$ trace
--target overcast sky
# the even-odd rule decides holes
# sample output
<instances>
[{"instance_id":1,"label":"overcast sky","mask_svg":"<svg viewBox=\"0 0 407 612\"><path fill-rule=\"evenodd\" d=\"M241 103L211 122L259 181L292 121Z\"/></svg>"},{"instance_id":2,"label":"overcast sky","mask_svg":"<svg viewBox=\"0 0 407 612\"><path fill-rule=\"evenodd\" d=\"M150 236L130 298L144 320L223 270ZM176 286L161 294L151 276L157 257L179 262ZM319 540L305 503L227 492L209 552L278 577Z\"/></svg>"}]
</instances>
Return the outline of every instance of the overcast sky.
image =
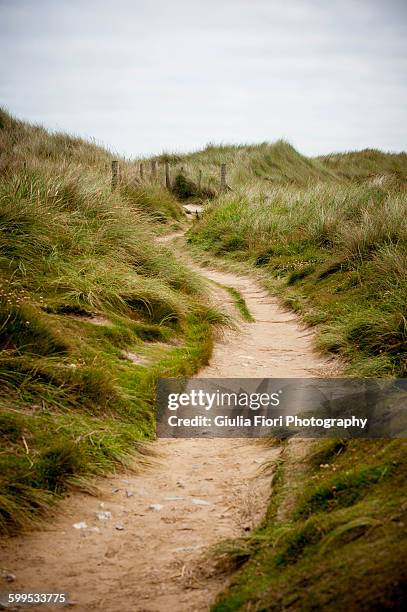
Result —
<instances>
[{"instance_id":1,"label":"overcast sky","mask_svg":"<svg viewBox=\"0 0 407 612\"><path fill-rule=\"evenodd\" d=\"M407 149L407 1L401 0L0 0L0 103L16 116L56 129L95 139L127 157L158 153L164 150L179 151L197 149L209 142L259 142L287 138L300 152L310 155L369 147L398 151Z\"/></svg>"}]
</instances>

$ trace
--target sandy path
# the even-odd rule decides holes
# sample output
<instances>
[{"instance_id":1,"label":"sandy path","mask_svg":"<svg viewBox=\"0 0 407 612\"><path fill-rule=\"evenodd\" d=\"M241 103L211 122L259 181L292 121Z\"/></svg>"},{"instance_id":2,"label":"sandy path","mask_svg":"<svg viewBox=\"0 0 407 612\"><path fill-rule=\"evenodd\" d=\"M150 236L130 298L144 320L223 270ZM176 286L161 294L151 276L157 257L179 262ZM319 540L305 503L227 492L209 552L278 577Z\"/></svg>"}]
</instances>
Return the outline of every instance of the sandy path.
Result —
<instances>
[{"instance_id":1,"label":"sandy path","mask_svg":"<svg viewBox=\"0 0 407 612\"><path fill-rule=\"evenodd\" d=\"M75 493L59 505L57 515L40 531L0 542L0 567L16 575L16 581L9 585L3 584L0 590L33 591L67 591L75 604L74 609L79 611L102 610L108 612L183 612L204 611L224 584L223 577L200 578L198 570L202 552L210 545L226 537L241 534L259 520L266 508L271 476L258 475L259 464L278 455L280 448L269 449L251 440L214 439L158 440L154 445L158 455L151 468L137 475L118 475L100 480L98 498ZM244 296L255 323L240 323L239 329L228 329L216 344L211 364L200 372L201 377L230 377L315 376L326 372L327 362L311 352L310 333L302 328L293 314L283 310L253 279L205 269L202 274L214 281L237 288ZM217 300L230 310L232 301L225 291L216 289ZM113 513L109 520L97 520L95 513L101 510ZM74 529L73 523L87 522L88 529ZM150 504L160 504L162 508L155 510L149 508Z\"/></svg>"}]
</instances>

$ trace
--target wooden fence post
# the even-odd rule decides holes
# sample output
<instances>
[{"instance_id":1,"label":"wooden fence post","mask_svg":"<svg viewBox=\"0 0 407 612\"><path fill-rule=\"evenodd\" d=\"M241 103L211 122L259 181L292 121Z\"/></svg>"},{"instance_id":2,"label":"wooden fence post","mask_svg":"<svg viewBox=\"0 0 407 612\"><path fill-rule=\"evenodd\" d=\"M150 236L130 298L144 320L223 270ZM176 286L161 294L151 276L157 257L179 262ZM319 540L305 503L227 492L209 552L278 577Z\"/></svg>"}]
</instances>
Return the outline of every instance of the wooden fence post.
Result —
<instances>
[{"instance_id":1,"label":"wooden fence post","mask_svg":"<svg viewBox=\"0 0 407 612\"><path fill-rule=\"evenodd\" d=\"M117 187L118 177L118 162L119 161L115 160L111 162L112 176L111 184L112 192Z\"/></svg>"},{"instance_id":2,"label":"wooden fence post","mask_svg":"<svg viewBox=\"0 0 407 612\"><path fill-rule=\"evenodd\" d=\"M151 163L151 178L154 180L156 180L157 174L157 165L155 160L152 160Z\"/></svg>"},{"instance_id":3,"label":"wooden fence post","mask_svg":"<svg viewBox=\"0 0 407 612\"><path fill-rule=\"evenodd\" d=\"M139 168L140 175L140 179L143 180L144 178L144 174L143 163L140 163Z\"/></svg>"},{"instance_id":4,"label":"wooden fence post","mask_svg":"<svg viewBox=\"0 0 407 612\"><path fill-rule=\"evenodd\" d=\"M220 173L220 190L221 192L225 192L226 190L226 164L224 163L221 164Z\"/></svg>"},{"instance_id":5,"label":"wooden fence post","mask_svg":"<svg viewBox=\"0 0 407 612\"><path fill-rule=\"evenodd\" d=\"M202 170L200 169L198 173L198 191L201 191L202 173Z\"/></svg>"},{"instance_id":6,"label":"wooden fence post","mask_svg":"<svg viewBox=\"0 0 407 612\"><path fill-rule=\"evenodd\" d=\"M170 189L171 187L170 176L169 167L169 163L167 162L165 162L165 184L167 189Z\"/></svg>"}]
</instances>

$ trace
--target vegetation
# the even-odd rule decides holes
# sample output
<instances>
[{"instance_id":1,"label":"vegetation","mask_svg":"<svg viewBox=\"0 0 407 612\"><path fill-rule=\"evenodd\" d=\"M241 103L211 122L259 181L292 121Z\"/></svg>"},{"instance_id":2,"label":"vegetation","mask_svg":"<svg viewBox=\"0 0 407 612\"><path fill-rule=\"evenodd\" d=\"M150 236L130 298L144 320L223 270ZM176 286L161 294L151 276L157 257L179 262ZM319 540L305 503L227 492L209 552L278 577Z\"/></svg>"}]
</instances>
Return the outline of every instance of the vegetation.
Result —
<instances>
[{"instance_id":1,"label":"vegetation","mask_svg":"<svg viewBox=\"0 0 407 612\"><path fill-rule=\"evenodd\" d=\"M288 145L281 142L250 147L211 147L190 157L191 166L205 166L215 181L215 169L222 160L228 162L230 190L207 204L204 214L188 233L190 245L217 260L248 264L259 273L268 288L316 328L317 348L342 356L348 374L356 376L407 376L407 199L406 194L407 156L368 151L310 159L304 158ZM405 541L406 447L404 440L365 441L318 440L310 443L304 466L300 465L290 442L276 465L271 498L266 519L249 537L220 544L219 567L240 568L212 608L214 612L241 610L338 610L338 606L351 610L402 609L405 599L407 548Z\"/></svg>"},{"instance_id":2,"label":"vegetation","mask_svg":"<svg viewBox=\"0 0 407 612\"><path fill-rule=\"evenodd\" d=\"M180 202L193 201L201 201L215 197L215 192L208 187L204 188L200 187L198 184L187 178L182 170L176 174L172 187L172 192Z\"/></svg>"},{"instance_id":3,"label":"vegetation","mask_svg":"<svg viewBox=\"0 0 407 612\"><path fill-rule=\"evenodd\" d=\"M405 376L407 372L407 240L406 203L407 156L368 151L307 159L285 142L252 146L213 146L188 155L163 154L157 161L170 163L175 180L171 192L151 177L141 180L135 164L121 159L117 189L110 189L111 154L94 144L22 123L0 112L0 346L0 531L10 533L29 525L71 486L89 488L87 476L130 464L135 450L144 462L149 449L142 443L153 436L155 380L160 376L192 375L211 356L212 328L223 316L209 306L200 279L155 238L184 219L179 200L203 200L206 210L188 234L191 246L222 261L247 263L260 273L267 286L317 330L318 349L342 355L352 376ZM237 610L335 610L340 606L352 610L401 609L406 581L405 509L406 446L402 440L311 440L304 464L299 466L291 440L275 466L273 492L265 521L246 538L224 544L228 561L240 570L212 608L217 612ZM233 287L226 288L246 320L252 319L243 297ZM228 163L228 191L218 194L219 164Z\"/></svg>"},{"instance_id":4,"label":"vegetation","mask_svg":"<svg viewBox=\"0 0 407 612\"><path fill-rule=\"evenodd\" d=\"M220 596L212 608L213 612L230 612L238 610L278 611L288 609L305 611L346 609L351 610L401 610L405 599L407 548L404 541L406 513L405 502L405 489L407 449L404 441L328 440L312 442L306 461L305 471L301 470L299 493L289 513L281 511L290 490L287 486L288 474L299 466L294 457L286 456L279 460L267 520L247 538L222 545L222 552L228 551L227 559L237 567L244 562L242 569L234 575L229 589Z\"/></svg>"},{"instance_id":5,"label":"vegetation","mask_svg":"<svg viewBox=\"0 0 407 612\"><path fill-rule=\"evenodd\" d=\"M240 312L243 319L249 322L253 322L254 319L249 310L246 302L243 296L236 288L223 285L223 287L230 295L236 307Z\"/></svg>"},{"instance_id":6,"label":"vegetation","mask_svg":"<svg viewBox=\"0 0 407 612\"><path fill-rule=\"evenodd\" d=\"M274 145L261 145L257 147L211 148L197 156L199 164L214 165L221 154L229 161L231 190L208 205L203 217L190 232L190 243L216 256L249 263L263 273L268 288L282 297L286 305L303 315L309 325L318 325L318 349L339 354L347 360L349 374L362 376L407 375L407 196L407 154L394 155L371 151L341 155L334 155L311 160L301 156L287 144L281 142Z\"/></svg>"},{"instance_id":7,"label":"vegetation","mask_svg":"<svg viewBox=\"0 0 407 612\"><path fill-rule=\"evenodd\" d=\"M0 112L0 137L2 154L0 160L0 344L0 531L12 532L29 524L70 486L88 487L84 477L111 469L118 464L129 465L133 452L138 449L141 461L146 451L141 442L153 437L155 382L158 376L190 375L209 359L211 348L211 326L221 316L208 306L199 278L154 239L160 227L184 218L177 199L155 182L137 182L134 164L121 160L118 186L112 193L110 181L111 154L91 143L60 134L51 135L41 128L28 125Z\"/></svg>"}]
</instances>

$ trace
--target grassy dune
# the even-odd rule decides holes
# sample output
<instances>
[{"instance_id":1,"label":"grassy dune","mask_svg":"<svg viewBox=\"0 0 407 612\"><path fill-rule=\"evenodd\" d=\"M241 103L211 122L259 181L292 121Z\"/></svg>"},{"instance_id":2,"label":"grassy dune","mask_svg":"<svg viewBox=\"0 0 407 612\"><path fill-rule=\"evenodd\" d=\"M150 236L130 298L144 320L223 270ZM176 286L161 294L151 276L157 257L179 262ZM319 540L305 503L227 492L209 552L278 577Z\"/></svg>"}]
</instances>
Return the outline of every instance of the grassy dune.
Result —
<instances>
[{"instance_id":1,"label":"grassy dune","mask_svg":"<svg viewBox=\"0 0 407 612\"><path fill-rule=\"evenodd\" d=\"M316 329L317 349L340 355L350 376L407 376L407 156L368 151L306 159L283 142L255 147L210 148L189 158L193 174L200 165L216 179L216 165L227 158L230 190L209 203L200 221L195 223L189 234L190 244L219 261L243 262L260 272L268 288ZM301 462L287 447L277 465L267 517L258 529L243 539L223 543L220 547L218 571L240 568L212 608L214 612L230 612L236 610L402 610L405 600L407 546L405 542L407 453L405 440L362 441L315 441Z\"/></svg>"},{"instance_id":2,"label":"grassy dune","mask_svg":"<svg viewBox=\"0 0 407 612\"><path fill-rule=\"evenodd\" d=\"M318 326L318 348L343 356L348 363L348 373L361 376L407 375L407 191L407 154L394 155L371 151L329 156L311 160L301 156L288 145L278 143L250 148L228 148L226 154L230 160L230 191L212 202L203 216L190 233L190 242L217 256L248 262L263 272L270 289L284 298L285 304L302 314L308 324ZM216 161L219 151L207 151L208 160Z\"/></svg>"},{"instance_id":3,"label":"grassy dune","mask_svg":"<svg viewBox=\"0 0 407 612\"><path fill-rule=\"evenodd\" d=\"M361 376L405 376L407 372L407 235L406 208L407 156L368 151L306 159L285 142L252 146L213 146L185 156L164 154L158 160L171 163L173 186L171 193L149 177L140 182L137 164L120 160L121 175L116 191L110 191L111 154L96 145L19 122L2 112L0 116L0 275L0 531L10 533L33 523L55 500L71 487L89 488L87 477L129 463L136 450L143 461L143 441L152 437L154 422L154 386L157 376L190 375L209 359L212 341L211 328L222 316L209 307L199 279L154 238L184 219L179 200L203 200L206 210L189 232L190 244L220 261L244 263L259 271L267 286L317 330L318 349L341 355L349 374ZM402 441L315 441L301 464L287 445L276 469L267 519L246 538L224 544L220 560L240 570L212 608L218 612L237 610L337 610L339 605L350 610L401 609L406 579L405 506L406 444ZM228 163L228 192L219 195L219 164ZM250 318L242 296L232 287L227 288L245 318Z\"/></svg>"},{"instance_id":4,"label":"grassy dune","mask_svg":"<svg viewBox=\"0 0 407 612\"><path fill-rule=\"evenodd\" d=\"M51 135L43 129L22 123L0 112L0 201L0 344L0 531L11 532L30 523L70 486L87 487L86 476L129 463L135 450L145 453L141 442L152 437L154 429L154 387L157 376L191 374L209 358L211 347L211 325L220 315L209 308L198 278L155 240L156 233L184 216L176 197L156 183L135 181L135 166L122 160L119 186L112 194L110 182L111 154L91 143L60 134Z\"/></svg>"}]
</instances>

